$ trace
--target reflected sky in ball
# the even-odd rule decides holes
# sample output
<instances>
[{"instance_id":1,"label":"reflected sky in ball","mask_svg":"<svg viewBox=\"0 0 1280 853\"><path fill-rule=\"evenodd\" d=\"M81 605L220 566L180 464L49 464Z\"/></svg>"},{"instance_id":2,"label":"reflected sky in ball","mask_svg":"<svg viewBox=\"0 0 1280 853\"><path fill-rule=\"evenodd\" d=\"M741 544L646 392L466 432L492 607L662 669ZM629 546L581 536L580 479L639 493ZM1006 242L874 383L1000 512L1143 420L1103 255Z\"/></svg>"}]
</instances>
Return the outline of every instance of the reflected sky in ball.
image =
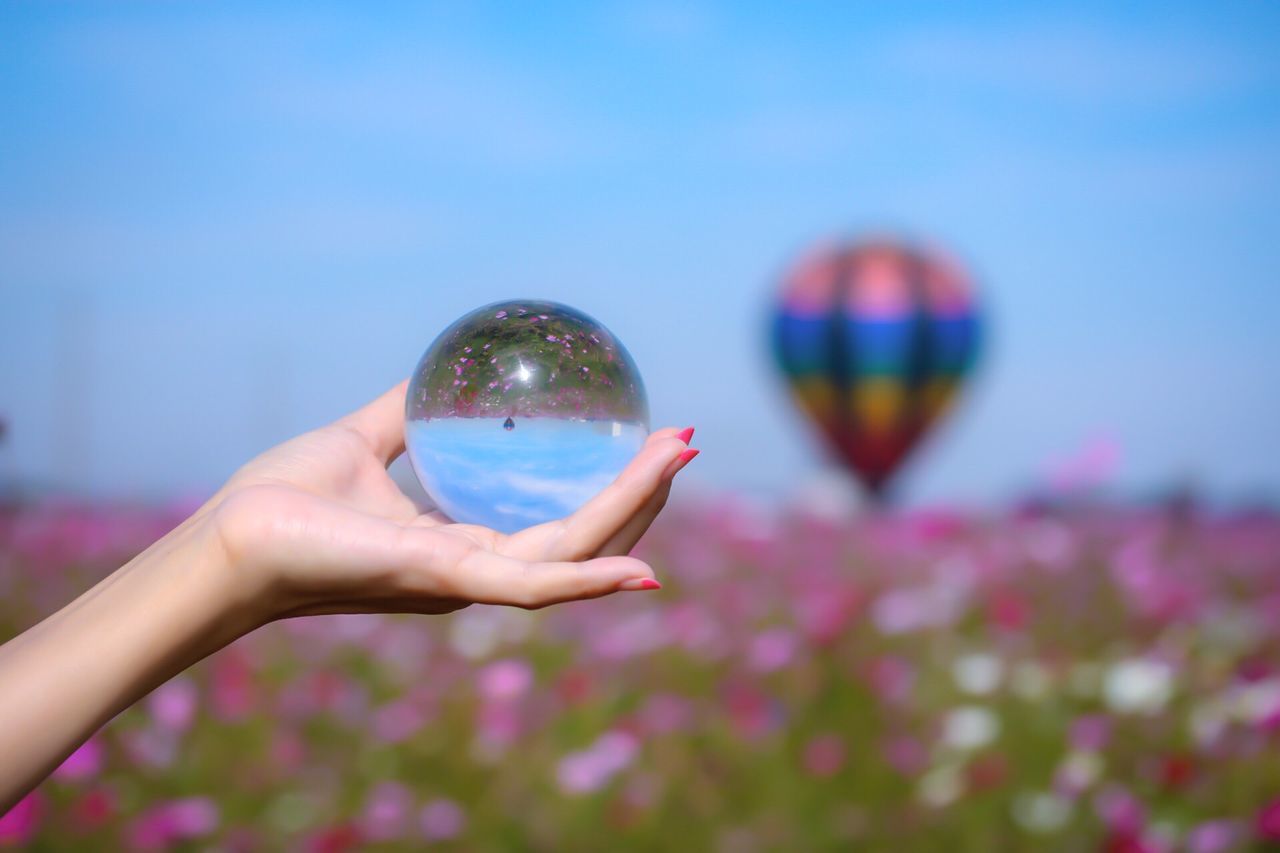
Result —
<instances>
[{"instance_id":1,"label":"reflected sky in ball","mask_svg":"<svg viewBox=\"0 0 1280 853\"><path fill-rule=\"evenodd\" d=\"M571 514L615 478L644 443L648 429L639 423L551 418L516 418L508 430L502 418L446 418L408 422L406 434L408 451L425 488L444 513L454 520L479 524L507 533Z\"/></svg>"}]
</instances>

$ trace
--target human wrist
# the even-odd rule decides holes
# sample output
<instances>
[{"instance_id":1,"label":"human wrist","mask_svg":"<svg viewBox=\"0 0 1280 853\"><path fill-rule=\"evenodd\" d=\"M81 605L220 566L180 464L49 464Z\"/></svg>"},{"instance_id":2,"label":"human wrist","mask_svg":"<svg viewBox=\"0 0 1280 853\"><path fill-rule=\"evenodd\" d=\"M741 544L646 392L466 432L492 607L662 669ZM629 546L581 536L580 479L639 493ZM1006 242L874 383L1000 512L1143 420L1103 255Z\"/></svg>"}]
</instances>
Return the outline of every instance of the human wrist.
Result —
<instances>
[{"instance_id":1,"label":"human wrist","mask_svg":"<svg viewBox=\"0 0 1280 853\"><path fill-rule=\"evenodd\" d=\"M226 502L235 492L222 490L170 535L177 535L176 548L184 554L199 588L205 592L208 609L234 634L226 642L278 618L278 607L271 603L278 597L275 590L276 584L250 559L237 520L230 523L235 526L229 529Z\"/></svg>"}]
</instances>

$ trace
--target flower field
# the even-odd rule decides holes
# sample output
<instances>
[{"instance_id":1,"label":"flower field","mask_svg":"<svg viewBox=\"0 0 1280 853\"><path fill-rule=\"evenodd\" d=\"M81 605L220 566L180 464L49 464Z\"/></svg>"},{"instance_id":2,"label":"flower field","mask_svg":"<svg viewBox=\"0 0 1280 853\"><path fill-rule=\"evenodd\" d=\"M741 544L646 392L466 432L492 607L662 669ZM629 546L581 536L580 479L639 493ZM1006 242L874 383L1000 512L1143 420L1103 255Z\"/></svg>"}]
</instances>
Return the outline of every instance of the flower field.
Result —
<instances>
[{"instance_id":1,"label":"flower field","mask_svg":"<svg viewBox=\"0 0 1280 853\"><path fill-rule=\"evenodd\" d=\"M995 516L919 512L841 523L727 501L672 510L641 546L665 587L531 613L476 606L449 617L316 617L275 624L240 641L165 685L94 737L0 823L0 843L42 849L342 850L418 848L576 850L1172 850L1206 853L1280 845L1280 517L1268 513L1211 515L1190 509L1021 510ZM7 638L61 605L178 522L178 512L61 505L0 510L0 637Z\"/></svg>"}]
</instances>

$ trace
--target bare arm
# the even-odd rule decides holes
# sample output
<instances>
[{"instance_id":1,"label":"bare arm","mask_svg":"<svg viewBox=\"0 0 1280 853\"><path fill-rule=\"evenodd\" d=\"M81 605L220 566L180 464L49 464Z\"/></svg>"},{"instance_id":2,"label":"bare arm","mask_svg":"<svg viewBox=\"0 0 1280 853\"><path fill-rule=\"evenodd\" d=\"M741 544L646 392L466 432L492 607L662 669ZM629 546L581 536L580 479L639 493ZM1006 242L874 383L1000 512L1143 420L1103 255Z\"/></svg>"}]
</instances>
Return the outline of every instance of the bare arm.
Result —
<instances>
[{"instance_id":1,"label":"bare arm","mask_svg":"<svg viewBox=\"0 0 1280 853\"><path fill-rule=\"evenodd\" d=\"M175 530L57 613L0 647L0 812L7 810L105 722L175 674L263 623L290 616L339 612L448 612L478 601L532 608L623 591L659 588L648 565L626 556L664 505L673 476L697 453L687 448L688 431L657 430L618 480L571 517L509 535L420 513L387 476L386 467L402 450L403 384L348 417L268 451L242 468L212 500Z\"/></svg>"}]
</instances>

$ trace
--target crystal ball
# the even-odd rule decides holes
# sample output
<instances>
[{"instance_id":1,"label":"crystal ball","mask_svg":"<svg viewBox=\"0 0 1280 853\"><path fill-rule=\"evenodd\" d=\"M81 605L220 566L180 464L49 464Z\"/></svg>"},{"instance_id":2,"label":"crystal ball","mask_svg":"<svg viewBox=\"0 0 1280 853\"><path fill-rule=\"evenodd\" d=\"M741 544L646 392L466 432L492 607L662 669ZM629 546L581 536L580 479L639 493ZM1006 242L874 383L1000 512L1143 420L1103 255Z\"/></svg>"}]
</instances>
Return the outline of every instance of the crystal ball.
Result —
<instances>
[{"instance_id":1,"label":"crystal ball","mask_svg":"<svg viewBox=\"0 0 1280 853\"><path fill-rule=\"evenodd\" d=\"M406 399L406 445L415 474L436 506L453 520L510 532L569 515L613 480L639 450L649 432L648 401L639 372L626 348L598 321L566 305L548 301L516 300L496 303L471 311L444 330L427 349L411 377Z\"/></svg>"}]
</instances>

